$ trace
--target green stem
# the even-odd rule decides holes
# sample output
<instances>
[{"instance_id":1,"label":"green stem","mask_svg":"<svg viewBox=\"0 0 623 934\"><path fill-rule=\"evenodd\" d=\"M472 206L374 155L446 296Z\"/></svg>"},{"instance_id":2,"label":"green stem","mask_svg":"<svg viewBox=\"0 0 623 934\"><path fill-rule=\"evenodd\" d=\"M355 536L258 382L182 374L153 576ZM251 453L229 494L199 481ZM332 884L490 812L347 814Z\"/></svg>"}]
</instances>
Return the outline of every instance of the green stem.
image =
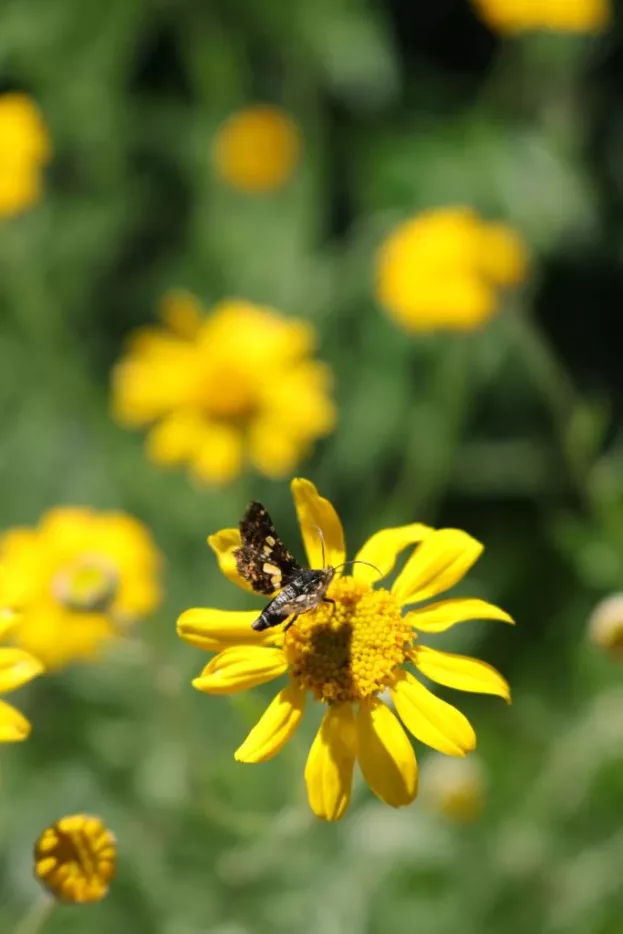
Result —
<instances>
[{"instance_id":1,"label":"green stem","mask_svg":"<svg viewBox=\"0 0 623 934\"><path fill-rule=\"evenodd\" d=\"M18 922L14 930L13 934L40 934L49 918L53 912L57 904L56 900L48 896L41 899L36 900L30 907L22 918Z\"/></svg>"}]
</instances>

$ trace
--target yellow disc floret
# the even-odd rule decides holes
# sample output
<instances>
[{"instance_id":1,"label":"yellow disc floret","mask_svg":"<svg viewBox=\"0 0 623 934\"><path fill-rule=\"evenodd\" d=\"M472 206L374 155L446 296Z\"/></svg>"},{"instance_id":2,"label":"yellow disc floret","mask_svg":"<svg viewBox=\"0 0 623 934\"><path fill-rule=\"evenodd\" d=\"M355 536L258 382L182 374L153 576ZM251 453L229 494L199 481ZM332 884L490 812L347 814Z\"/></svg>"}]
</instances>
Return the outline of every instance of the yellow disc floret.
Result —
<instances>
[{"instance_id":1,"label":"yellow disc floret","mask_svg":"<svg viewBox=\"0 0 623 934\"><path fill-rule=\"evenodd\" d=\"M301 616L285 633L284 648L293 678L310 691L319 699L329 703L357 701L384 690L393 680L394 671L404 660L414 638L411 626L401 614L399 604L390 592L384 589L373 590L370 584L346 576L334 582L327 595L335 604L323 603L316 609Z\"/></svg>"}]
</instances>

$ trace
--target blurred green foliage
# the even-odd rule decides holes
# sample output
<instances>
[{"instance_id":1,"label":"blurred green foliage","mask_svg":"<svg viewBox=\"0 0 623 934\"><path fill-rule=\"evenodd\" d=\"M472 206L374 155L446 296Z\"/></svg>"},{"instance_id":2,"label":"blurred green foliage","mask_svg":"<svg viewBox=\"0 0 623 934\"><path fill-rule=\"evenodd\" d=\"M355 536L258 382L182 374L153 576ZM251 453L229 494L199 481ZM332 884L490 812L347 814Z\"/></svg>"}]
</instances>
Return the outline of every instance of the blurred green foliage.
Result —
<instances>
[{"instance_id":1,"label":"blurred green foliage","mask_svg":"<svg viewBox=\"0 0 623 934\"><path fill-rule=\"evenodd\" d=\"M617 376L603 370L607 349L586 360L580 335L605 324L585 288L571 369L563 359L566 301L575 308L575 260L609 262L616 306L621 244L620 175L611 171L621 138L590 135L607 114L621 115L614 58L622 37L493 39L460 0L440 0L434 10L353 0L107 0L5 0L0 6L0 76L4 89L26 89L41 105L56 148L44 199L34 211L0 226L0 402L3 414L0 493L3 526L34 523L45 509L63 502L125 509L148 523L166 557L166 607L98 665L41 678L18 698L35 726L26 745L3 748L0 810L0 931L9 931L38 895L31 867L31 845L42 827L63 814L84 810L102 815L119 836L120 872L108 900L92 908L58 908L45 930L182 934L434 932L620 934L623 783L623 698L618 665L585 641L585 619L599 596L621 586L623 546L623 462L616 446ZM514 707L470 696L460 704L476 724L490 791L485 815L473 827L453 828L420 804L392 813L359 786L347 818L338 825L321 825L307 812L302 775L315 715L275 761L253 768L235 764L232 754L270 695L270 688L229 700L198 695L189 684L206 659L175 638L174 619L187 606L249 606L219 574L204 541L209 532L234 524L249 496L264 498L289 542L297 534L287 486L250 477L219 493L192 487L182 474L161 474L143 455L140 438L121 431L108 418L109 371L129 330L152 319L165 288L188 287L207 303L234 294L313 320L321 336L320 356L335 369L341 425L302 469L337 504L353 547L378 527L419 520L465 527L488 545L467 590L506 606L518 620L517 630L474 624L438 641L498 664L514 686ZM374 248L396 220L424 207L458 202L510 223L524 235L534 255L531 282L482 333L414 338L396 331L375 304L371 286ZM305 157L295 180L274 195L254 199L228 190L211 173L208 148L216 126L232 109L259 99L288 108L303 129ZM557 301L547 302L552 256L563 256L570 277Z\"/></svg>"}]
</instances>

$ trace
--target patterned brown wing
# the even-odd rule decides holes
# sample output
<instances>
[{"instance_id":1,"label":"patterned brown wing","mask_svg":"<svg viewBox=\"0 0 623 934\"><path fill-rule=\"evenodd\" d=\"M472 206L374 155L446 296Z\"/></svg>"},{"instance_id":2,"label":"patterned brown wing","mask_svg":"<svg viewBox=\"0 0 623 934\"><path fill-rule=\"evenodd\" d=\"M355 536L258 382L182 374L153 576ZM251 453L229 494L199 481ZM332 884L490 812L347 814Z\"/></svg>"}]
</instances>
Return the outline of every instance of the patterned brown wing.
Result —
<instances>
[{"instance_id":1,"label":"patterned brown wing","mask_svg":"<svg viewBox=\"0 0 623 934\"><path fill-rule=\"evenodd\" d=\"M300 566L279 539L270 517L264 506L258 502L251 502L240 522L241 547L233 551L239 573L255 591L263 594L270 595L279 590L300 570Z\"/></svg>"}]
</instances>

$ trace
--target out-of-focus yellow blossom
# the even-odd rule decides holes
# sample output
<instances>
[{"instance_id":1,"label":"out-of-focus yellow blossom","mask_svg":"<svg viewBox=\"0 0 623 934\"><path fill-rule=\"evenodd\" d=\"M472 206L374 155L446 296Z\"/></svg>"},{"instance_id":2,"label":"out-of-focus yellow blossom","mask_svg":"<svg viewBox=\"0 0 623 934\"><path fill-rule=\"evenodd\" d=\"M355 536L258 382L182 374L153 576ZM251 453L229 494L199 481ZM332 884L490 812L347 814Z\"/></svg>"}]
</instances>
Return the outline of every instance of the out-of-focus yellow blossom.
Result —
<instances>
[{"instance_id":1,"label":"out-of-focus yellow blossom","mask_svg":"<svg viewBox=\"0 0 623 934\"><path fill-rule=\"evenodd\" d=\"M289 115L277 107L266 105L256 105L234 112L217 130L212 146L212 162L217 174L232 187L241 191L251 193L263 193L280 187L290 179L299 160L301 143L298 128Z\"/></svg>"},{"instance_id":2,"label":"out-of-focus yellow blossom","mask_svg":"<svg viewBox=\"0 0 623 934\"><path fill-rule=\"evenodd\" d=\"M594 609L589 620L588 631L590 640L596 645L607 650L619 658L623 658L623 593L614 593L600 601Z\"/></svg>"},{"instance_id":3,"label":"out-of-focus yellow blossom","mask_svg":"<svg viewBox=\"0 0 623 934\"><path fill-rule=\"evenodd\" d=\"M439 813L453 823L471 823L479 817L484 809L486 788L482 764L476 755L461 759L450 759L440 756L433 756L427 760L422 771L422 796L430 808Z\"/></svg>"},{"instance_id":4,"label":"out-of-focus yellow blossom","mask_svg":"<svg viewBox=\"0 0 623 934\"><path fill-rule=\"evenodd\" d=\"M605 29L611 21L612 13L610 0L472 0L474 7L482 19L491 29L508 34L538 30L549 30L571 32L590 32Z\"/></svg>"},{"instance_id":5,"label":"out-of-focus yellow blossom","mask_svg":"<svg viewBox=\"0 0 623 934\"><path fill-rule=\"evenodd\" d=\"M147 530L138 520L121 513L99 513L86 508L67 507L50 510L36 528L13 528L0 536L0 560L4 565L5 577L4 598L7 605L20 607L20 614L12 634L16 644L30 652L50 668L61 666L71 661L92 658L103 644L114 638L128 624L152 612L161 600L159 577L161 558Z\"/></svg>"},{"instance_id":6,"label":"out-of-focus yellow blossom","mask_svg":"<svg viewBox=\"0 0 623 934\"><path fill-rule=\"evenodd\" d=\"M42 662L21 648L7 647L0 647L0 696L8 693L20 687L42 673L43 667ZM26 739L30 733L31 726L27 719L15 708L3 700L0 700L0 743L20 741ZM17 615L7 612L3 612L0 618L0 640L4 639L13 630L19 619Z\"/></svg>"},{"instance_id":7,"label":"out-of-focus yellow blossom","mask_svg":"<svg viewBox=\"0 0 623 934\"><path fill-rule=\"evenodd\" d=\"M12 216L31 206L39 200L41 190L42 172L51 155L50 140L41 113L33 101L25 94L13 92L0 95L0 217Z\"/></svg>"},{"instance_id":8,"label":"out-of-focus yellow blossom","mask_svg":"<svg viewBox=\"0 0 623 934\"><path fill-rule=\"evenodd\" d=\"M413 332L441 329L468 330L478 328L495 313L498 303L498 289L518 284L526 276L527 260L525 248L515 233L505 225L483 221L471 209L464 207L450 207L427 211L399 225L382 244L377 255L376 286L378 300L390 316L402 327Z\"/></svg>"},{"instance_id":9,"label":"out-of-focus yellow blossom","mask_svg":"<svg viewBox=\"0 0 623 934\"><path fill-rule=\"evenodd\" d=\"M35 874L45 887L60 900L75 903L86 903L98 901L105 897L116 870L116 838L99 817L83 814L63 817L44 830L36 842L34 852Z\"/></svg>"},{"instance_id":10,"label":"out-of-focus yellow blossom","mask_svg":"<svg viewBox=\"0 0 623 934\"><path fill-rule=\"evenodd\" d=\"M189 465L193 476L203 482L223 484L239 475L245 458L262 474L272 477L286 476L309 451L314 441L333 430L336 412L328 394L331 382L329 368L311 357L316 336L311 325L301 320L284 318L270 309L239 300L221 301L207 317L192 296L174 292L162 303L165 327L147 328L133 336L127 354L115 368L113 379L114 416L124 425L132 427L156 423L147 437L148 456L161 466Z\"/></svg>"},{"instance_id":11,"label":"out-of-focus yellow blossom","mask_svg":"<svg viewBox=\"0 0 623 934\"><path fill-rule=\"evenodd\" d=\"M464 532L454 529L436 530L418 523L376 532L362 547L355 558L375 565L353 564L352 574L335 577L327 592L330 601L300 616L293 625L257 632L250 628L259 611L187 610L178 620L178 634L194 646L216 653L193 685L204 694L237 693L287 674L289 678L235 754L237 760L248 763L263 762L275 756L295 732L303 715L308 694L325 705L326 711L308 757L305 776L310 806L318 817L329 820L341 819L349 804L355 761L377 797L393 807L408 805L416 796L418 772L413 747L401 723L422 742L446 754L461 757L475 748L477 738L467 718L450 704L434 695L404 666L411 664L426 678L451 688L497 695L510 700L509 685L495 669L480 660L440 651L419 643L419 633L438 633L466 620L481 618L513 622L505 611L480 599L453 598L431 603L431 599L455 586L482 553L482 545ZM344 534L337 512L308 480L294 479L291 488L310 568L321 568L323 553L334 568L346 561ZM233 551L241 545L238 529L224 529L208 539L225 576L248 590L238 573ZM391 587L374 586L378 579L391 573L401 552L419 542ZM388 689L398 718L380 697Z\"/></svg>"}]
</instances>

